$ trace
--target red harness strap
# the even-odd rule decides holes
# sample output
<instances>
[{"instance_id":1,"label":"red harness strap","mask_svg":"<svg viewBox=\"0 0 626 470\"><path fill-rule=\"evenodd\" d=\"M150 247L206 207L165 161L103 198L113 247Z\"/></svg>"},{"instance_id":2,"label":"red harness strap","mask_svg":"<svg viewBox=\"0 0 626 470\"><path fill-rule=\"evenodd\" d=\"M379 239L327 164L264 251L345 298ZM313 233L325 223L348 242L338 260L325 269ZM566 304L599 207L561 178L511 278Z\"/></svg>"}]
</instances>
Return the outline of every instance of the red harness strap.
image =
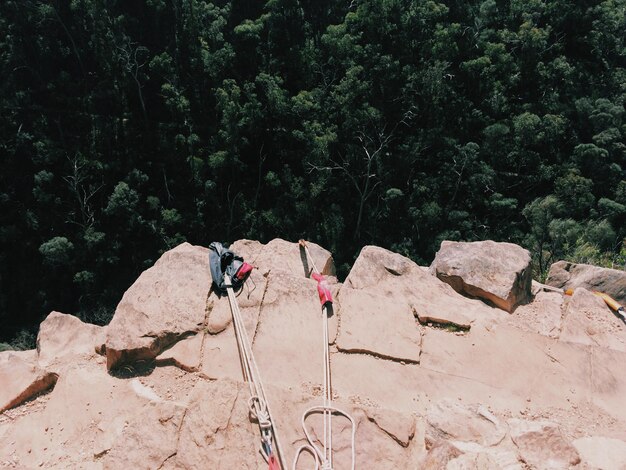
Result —
<instances>
[{"instance_id":1,"label":"red harness strap","mask_svg":"<svg viewBox=\"0 0 626 470\"><path fill-rule=\"evenodd\" d=\"M317 273L312 273L311 277L318 282L317 287L319 297L321 305L324 306L328 303L332 303L333 301L331 292L326 281L325 276Z\"/></svg>"},{"instance_id":2,"label":"red harness strap","mask_svg":"<svg viewBox=\"0 0 626 470\"><path fill-rule=\"evenodd\" d=\"M278 460L273 453L268 457L269 470L281 470Z\"/></svg>"}]
</instances>

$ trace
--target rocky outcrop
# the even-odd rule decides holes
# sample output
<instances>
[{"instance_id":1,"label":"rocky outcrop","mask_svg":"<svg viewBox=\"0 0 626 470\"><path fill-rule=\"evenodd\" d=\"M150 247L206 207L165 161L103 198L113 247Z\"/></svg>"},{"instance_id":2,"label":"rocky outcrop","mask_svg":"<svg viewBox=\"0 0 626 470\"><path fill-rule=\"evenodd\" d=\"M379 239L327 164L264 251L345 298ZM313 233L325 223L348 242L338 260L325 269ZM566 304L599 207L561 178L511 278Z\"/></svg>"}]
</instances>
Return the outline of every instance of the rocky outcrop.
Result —
<instances>
[{"instance_id":1,"label":"rocky outcrop","mask_svg":"<svg viewBox=\"0 0 626 470\"><path fill-rule=\"evenodd\" d=\"M491 308L480 301L468 299L458 294L447 284L432 276L424 269L405 257L382 248L371 246L367 246L362 249L349 274L342 288L379 293L388 299L389 303L407 304L418 320L425 325L429 323L467 329L475 322L490 322L503 317L498 309ZM339 293L340 300L343 294Z\"/></svg>"},{"instance_id":2,"label":"rocky outcrop","mask_svg":"<svg viewBox=\"0 0 626 470\"><path fill-rule=\"evenodd\" d=\"M208 261L208 249L184 243L163 255L153 267L142 273L135 283L128 289L117 307L115 314L107 329L106 345L107 367L111 369L142 359L154 359L162 350L187 334L198 331L204 326L206 315L206 303L211 283Z\"/></svg>"},{"instance_id":3,"label":"rocky outcrop","mask_svg":"<svg viewBox=\"0 0 626 470\"><path fill-rule=\"evenodd\" d=\"M57 312L51 312L41 324L37 338L37 348L39 363L48 366L57 363L62 363L65 358L75 358L79 356L88 359L98 353L102 353L104 348L106 329L102 327L85 323L74 316Z\"/></svg>"},{"instance_id":4,"label":"rocky outcrop","mask_svg":"<svg viewBox=\"0 0 626 470\"><path fill-rule=\"evenodd\" d=\"M497 243L492 241L470 242L458 242L444 241L433 262L430 267L431 273L450 285L458 292L473 297L484 299L509 312L513 311L517 305L523 304L530 300L532 276L530 252L518 246L508 243Z\"/></svg>"},{"instance_id":5,"label":"rocky outcrop","mask_svg":"<svg viewBox=\"0 0 626 470\"><path fill-rule=\"evenodd\" d=\"M616 468L626 465L626 456L594 452L594 445L620 449L626 445L626 376L622 373L626 354L616 346L621 338L619 324L597 322L598 313L613 315L590 293L580 290L572 299L553 292L538 292L533 302L508 313L462 295L403 256L375 247L364 247L344 284L328 277L336 301L329 322L333 403L350 414L356 426L355 445L356 468L431 468L435 469ZM250 388L243 378L228 299L210 292L205 249L185 244L167 253L130 288L111 325L102 330L55 312L42 325L38 351L19 353L20 360L43 372L49 367L60 375L54 389L0 414L0 468L159 468L165 470L207 468L268 468L259 452L260 432L249 411ZM232 247L256 266L247 285L236 295L268 399L287 469L304 440L300 417L310 407L322 404L322 311L309 270L297 244L279 240L264 244L243 239ZM351 467L351 421L336 414L333 418L334 469L341 470ZM118 356L115 369L108 370L107 359L94 352L105 330L107 346ZM333 273L331 254L310 244L318 265ZM305 423L317 440L323 433L321 416L313 414ZM5 383L13 385L15 370L0 377L0 397ZM313 458L303 454L297 469L314 467ZM14 353L0 353L0 364L12 358ZM178 291L193 298L179 301ZM595 327L593 336L579 334Z\"/></svg>"},{"instance_id":6,"label":"rocky outcrop","mask_svg":"<svg viewBox=\"0 0 626 470\"><path fill-rule=\"evenodd\" d=\"M271 269L275 272L284 271L292 274L309 276L313 268L307 258L304 250L297 244L277 238L264 245L256 241L246 240L240 240L234 243L230 248L256 267L262 270ZM308 241L307 245L311 256L317 268L323 275L335 276L335 267L332 255L329 251L314 243Z\"/></svg>"},{"instance_id":7,"label":"rocky outcrop","mask_svg":"<svg viewBox=\"0 0 626 470\"><path fill-rule=\"evenodd\" d=\"M626 304L626 271L620 270L605 268L584 264L577 264L564 261L559 261L551 265L546 283L551 286L564 289L574 289L581 287L591 291L598 291L609 295L622 304Z\"/></svg>"},{"instance_id":8,"label":"rocky outcrop","mask_svg":"<svg viewBox=\"0 0 626 470\"><path fill-rule=\"evenodd\" d=\"M18 405L53 386L56 382L57 378L56 374L43 370L37 363L35 351L22 351L18 352L8 351L0 354L0 395L0 413Z\"/></svg>"}]
</instances>

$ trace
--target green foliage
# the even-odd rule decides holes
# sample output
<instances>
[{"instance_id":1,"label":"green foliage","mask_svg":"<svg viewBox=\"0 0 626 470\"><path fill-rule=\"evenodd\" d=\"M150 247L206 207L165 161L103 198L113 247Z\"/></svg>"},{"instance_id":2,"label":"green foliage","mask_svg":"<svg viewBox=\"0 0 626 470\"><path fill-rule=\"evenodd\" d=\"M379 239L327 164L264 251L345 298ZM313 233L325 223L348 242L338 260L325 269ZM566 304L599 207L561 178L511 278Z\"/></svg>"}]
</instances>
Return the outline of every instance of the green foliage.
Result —
<instances>
[{"instance_id":1,"label":"green foliage","mask_svg":"<svg viewBox=\"0 0 626 470\"><path fill-rule=\"evenodd\" d=\"M19 351L35 349L36 345L36 335L33 331L26 329L22 329L15 335L9 344L9 350L14 350Z\"/></svg>"},{"instance_id":2,"label":"green foliage","mask_svg":"<svg viewBox=\"0 0 626 470\"><path fill-rule=\"evenodd\" d=\"M65 237L55 237L40 245L39 250L44 259L44 262L51 265L58 266L68 265L70 263L74 250L74 245Z\"/></svg>"},{"instance_id":3,"label":"green foliage","mask_svg":"<svg viewBox=\"0 0 626 470\"><path fill-rule=\"evenodd\" d=\"M524 244L532 249L540 276L556 258L579 258L618 264L626 235L626 161L624 0L578 2L530 0L465 2L411 1L407 0L216 2L202 0L127 2L80 1L30 2L0 1L0 109L0 150L4 161L0 179L0 332L7 338L38 322L53 308L105 323L127 286L166 250L185 240L206 245L214 240L311 238L332 250L343 275L364 244L383 245L427 264L444 238L471 240L490 238Z\"/></svg>"}]
</instances>

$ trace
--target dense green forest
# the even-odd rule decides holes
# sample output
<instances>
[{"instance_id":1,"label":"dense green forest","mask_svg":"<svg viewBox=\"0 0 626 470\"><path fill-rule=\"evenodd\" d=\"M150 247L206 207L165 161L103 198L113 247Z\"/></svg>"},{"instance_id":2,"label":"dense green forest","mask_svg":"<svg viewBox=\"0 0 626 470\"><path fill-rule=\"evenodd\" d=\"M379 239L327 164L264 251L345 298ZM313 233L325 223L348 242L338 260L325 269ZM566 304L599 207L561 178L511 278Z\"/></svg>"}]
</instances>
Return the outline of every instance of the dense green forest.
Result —
<instances>
[{"instance_id":1,"label":"dense green forest","mask_svg":"<svg viewBox=\"0 0 626 470\"><path fill-rule=\"evenodd\" d=\"M519 243L533 250L538 277L559 257L625 266L626 208L626 43L626 0L344 0L130 0L3 0L0 4L0 156L0 340L29 341L39 321L53 308L95 322L106 322L127 286L164 251L183 241L206 245L214 240L308 238L332 250L343 274L365 243L387 247L423 263L430 262L441 241L489 239Z\"/></svg>"}]
</instances>

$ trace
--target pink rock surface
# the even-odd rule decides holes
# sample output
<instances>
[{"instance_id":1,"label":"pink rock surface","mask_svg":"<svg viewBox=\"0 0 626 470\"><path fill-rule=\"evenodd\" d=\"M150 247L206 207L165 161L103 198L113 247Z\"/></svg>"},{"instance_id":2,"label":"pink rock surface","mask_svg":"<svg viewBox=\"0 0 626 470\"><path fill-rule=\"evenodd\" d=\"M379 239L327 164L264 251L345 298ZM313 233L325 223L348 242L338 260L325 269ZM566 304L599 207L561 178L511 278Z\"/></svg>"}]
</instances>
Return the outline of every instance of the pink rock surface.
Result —
<instances>
[{"instance_id":1,"label":"pink rock surface","mask_svg":"<svg viewBox=\"0 0 626 470\"><path fill-rule=\"evenodd\" d=\"M107 365L109 369L138 360L153 359L165 348L187 333L200 331L206 321L206 307L211 281L208 260L208 249L184 243L164 254L153 267L143 272L137 280L125 293L117 308L114 316L108 327L106 343Z\"/></svg>"},{"instance_id":2,"label":"pink rock surface","mask_svg":"<svg viewBox=\"0 0 626 470\"><path fill-rule=\"evenodd\" d=\"M0 354L0 413L10 408L17 406L32 397L52 387L56 383L57 375L43 369L38 365L35 351L5 351Z\"/></svg>"},{"instance_id":3,"label":"pink rock surface","mask_svg":"<svg viewBox=\"0 0 626 470\"><path fill-rule=\"evenodd\" d=\"M63 358L80 356L87 360L93 357L96 353L100 352L105 341L106 328L95 325L85 323L76 317L58 312L51 312L41 324L37 338L37 348L40 364L51 364L63 362Z\"/></svg>"}]
</instances>

